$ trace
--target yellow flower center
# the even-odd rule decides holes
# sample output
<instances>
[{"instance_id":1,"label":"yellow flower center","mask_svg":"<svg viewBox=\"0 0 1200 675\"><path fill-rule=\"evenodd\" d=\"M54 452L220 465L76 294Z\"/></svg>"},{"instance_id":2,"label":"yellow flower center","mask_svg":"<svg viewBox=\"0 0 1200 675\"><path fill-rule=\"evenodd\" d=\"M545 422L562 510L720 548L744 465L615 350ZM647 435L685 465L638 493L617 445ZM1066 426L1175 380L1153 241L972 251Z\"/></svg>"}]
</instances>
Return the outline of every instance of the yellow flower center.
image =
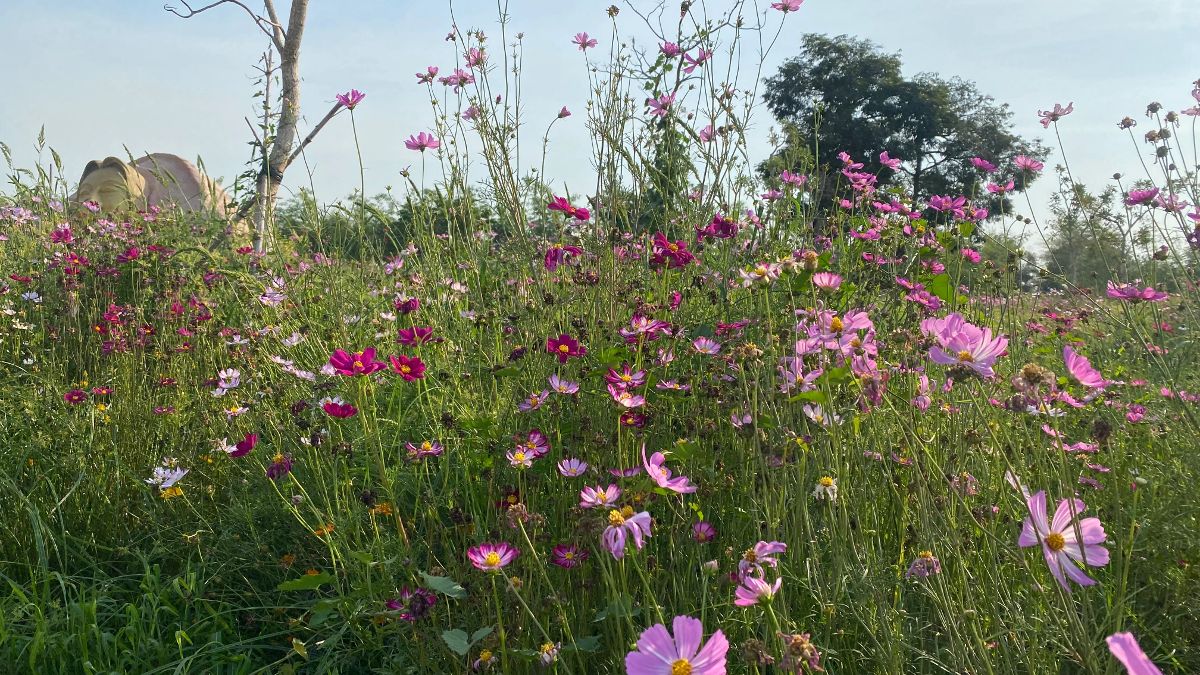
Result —
<instances>
[{"instance_id":1,"label":"yellow flower center","mask_svg":"<svg viewBox=\"0 0 1200 675\"><path fill-rule=\"evenodd\" d=\"M687 659L681 658L673 662L671 668L671 675L691 675L693 672L693 667Z\"/></svg>"},{"instance_id":2,"label":"yellow flower center","mask_svg":"<svg viewBox=\"0 0 1200 675\"><path fill-rule=\"evenodd\" d=\"M1062 534L1053 531L1044 538L1045 544L1051 551L1058 552L1062 550L1065 546L1065 540Z\"/></svg>"},{"instance_id":3,"label":"yellow flower center","mask_svg":"<svg viewBox=\"0 0 1200 675\"><path fill-rule=\"evenodd\" d=\"M284 457L282 453L276 453L273 458L273 462L277 464L282 463L284 459Z\"/></svg>"},{"instance_id":4,"label":"yellow flower center","mask_svg":"<svg viewBox=\"0 0 1200 675\"><path fill-rule=\"evenodd\" d=\"M842 320L838 317L834 316L830 321L830 330L833 332L840 332L844 329L844 324Z\"/></svg>"},{"instance_id":5,"label":"yellow flower center","mask_svg":"<svg viewBox=\"0 0 1200 675\"><path fill-rule=\"evenodd\" d=\"M421 446L421 449L427 451L432 449L432 444L428 441L424 441Z\"/></svg>"},{"instance_id":6,"label":"yellow flower center","mask_svg":"<svg viewBox=\"0 0 1200 675\"><path fill-rule=\"evenodd\" d=\"M626 373L627 374L624 374L620 375L619 379L624 382L631 382L633 378L632 377L631 375Z\"/></svg>"},{"instance_id":7,"label":"yellow flower center","mask_svg":"<svg viewBox=\"0 0 1200 675\"><path fill-rule=\"evenodd\" d=\"M514 461L519 463L525 461L526 457L525 453L521 451L516 451L513 456Z\"/></svg>"},{"instance_id":8,"label":"yellow flower center","mask_svg":"<svg viewBox=\"0 0 1200 675\"><path fill-rule=\"evenodd\" d=\"M574 559L577 555L573 552L569 551L564 553L562 557L566 560L570 560Z\"/></svg>"},{"instance_id":9,"label":"yellow flower center","mask_svg":"<svg viewBox=\"0 0 1200 675\"><path fill-rule=\"evenodd\" d=\"M488 663L492 661L493 657L493 653L488 650L484 650L480 652L479 661L483 663Z\"/></svg>"},{"instance_id":10,"label":"yellow flower center","mask_svg":"<svg viewBox=\"0 0 1200 675\"><path fill-rule=\"evenodd\" d=\"M934 556L931 551L926 550L919 553L919 557L928 560L932 560Z\"/></svg>"},{"instance_id":11,"label":"yellow flower center","mask_svg":"<svg viewBox=\"0 0 1200 675\"><path fill-rule=\"evenodd\" d=\"M408 365L402 365L400 369L401 373L405 374L409 374L412 370L410 366Z\"/></svg>"},{"instance_id":12,"label":"yellow flower center","mask_svg":"<svg viewBox=\"0 0 1200 675\"><path fill-rule=\"evenodd\" d=\"M958 353L958 360L962 362L973 362L974 359L970 352L966 350L963 350Z\"/></svg>"},{"instance_id":13,"label":"yellow flower center","mask_svg":"<svg viewBox=\"0 0 1200 675\"><path fill-rule=\"evenodd\" d=\"M558 351L565 353L569 352L570 350L569 346L565 344L561 344L558 348Z\"/></svg>"},{"instance_id":14,"label":"yellow flower center","mask_svg":"<svg viewBox=\"0 0 1200 675\"><path fill-rule=\"evenodd\" d=\"M679 248L678 244L673 243L669 243L671 244L668 244L668 249L673 252L678 252Z\"/></svg>"},{"instance_id":15,"label":"yellow flower center","mask_svg":"<svg viewBox=\"0 0 1200 675\"><path fill-rule=\"evenodd\" d=\"M485 565L494 567L500 565L501 557L499 553L493 551L486 554L484 558Z\"/></svg>"},{"instance_id":16,"label":"yellow flower center","mask_svg":"<svg viewBox=\"0 0 1200 675\"><path fill-rule=\"evenodd\" d=\"M356 369L360 369L364 367L364 365L362 361L356 359L353 363L353 367Z\"/></svg>"},{"instance_id":17,"label":"yellow flower center","mask_svg":"<svg viewBox=\"0 0 1200 675\"><path fill-rule=\"evenodd\" d=\"M834 484L834 479L828 476L824 476L819 479L819 483L822 487L827 488L831 488Z\"/></svg>"},{"instance_id":18,"label":"yellow flower center","mask_svg":"<svg viewBox=\"0 0 1200 675\"><path fill-rule=\"evenodd\" d=\"M614 509L610 511L608 518L610 526L617 527L622 526L626 520L624 513L624 509L620 510ZM630 507L624 507L627 509Z\"/></svg>"},{"instance_id":19,"label":"yellow flower center","mask_svg":"<svg viewBox=\"0 0 1200 675\"><path fill-rule=\"evenodd\" d=\"M548 654L552 653L555 649L554 643L547 642L543 644L540 648L541 654Z\"/></svg>"}]
</instances>

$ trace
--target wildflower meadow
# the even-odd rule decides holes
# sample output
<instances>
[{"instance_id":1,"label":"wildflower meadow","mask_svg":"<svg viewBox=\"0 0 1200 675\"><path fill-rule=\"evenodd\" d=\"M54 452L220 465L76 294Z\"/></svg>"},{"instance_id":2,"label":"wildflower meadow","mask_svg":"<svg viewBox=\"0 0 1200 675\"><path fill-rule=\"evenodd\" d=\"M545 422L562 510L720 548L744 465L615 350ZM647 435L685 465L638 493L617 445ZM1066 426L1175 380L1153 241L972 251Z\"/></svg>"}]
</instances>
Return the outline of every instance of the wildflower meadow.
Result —
<instances>
[{"instance_id":1,"label":"wildflower meadow","mask_svg":"<svg viewBox=\"0 0 1200 675\"><path fill-rule=\"evenodd\" d=\"M1073 107L1067 100L1011 113L1041 119L1047 145L1008 138L1001 154L964 142L954 183L905 172L911 147L824 147L779 91L818 69L761 71L783 24L803 19L805 0L715 9L688 2L662 10L669 31L653 46L623 40L623 22L645 19L628 6L597 9L597 25L562 30L562 57L578 59L592 97L556 110L522 105L520 39L511 25L480 31L463 18L404 79L413 96L427 96L435 124L394 130L412 164L389 194L371 199L366 187L332 208L304 194L265 213L265 230L237 230L228 218L148 204L123 208L72 198L74 174L51 150L44 166L13 167L0 201L0 671L39 673L606 673L708 675L731 673L1200 673L1200 349L1190 331L1200 324L1200 216L1195 125L1200 115L1200 84L1185 81L1135 120L1113 120L1114 152L1138 152L1145 175L1118 178L1107 195L1087 191L1070 173ZM1039 214L1024 188L1037 179L1057 186L1051 228L1074 232L1070 245L1040 247L1003 234ZM540 169L554 152L575 153L594 168L595 183L567 188ZM348 82L326 122L349 126L372 105L372 90ZM590 148L557 148L553 126L571 121L587 125ZM771 123L764 98L782 120L765 153L745 140L752 121ZM253 174L229 190L253 201ZM1087 254L1096 273L1064 263Z\"/></svg>"}]
</instances>

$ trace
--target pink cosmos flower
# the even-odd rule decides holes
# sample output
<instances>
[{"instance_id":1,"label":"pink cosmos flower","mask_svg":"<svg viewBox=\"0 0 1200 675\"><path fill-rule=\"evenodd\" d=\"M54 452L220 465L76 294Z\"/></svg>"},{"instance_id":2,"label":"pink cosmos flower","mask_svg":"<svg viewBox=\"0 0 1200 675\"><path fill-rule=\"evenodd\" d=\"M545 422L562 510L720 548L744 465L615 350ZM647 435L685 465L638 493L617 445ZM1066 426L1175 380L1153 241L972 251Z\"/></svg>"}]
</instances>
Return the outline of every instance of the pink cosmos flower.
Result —
<instances>
[{"instance_id":1,"label":"pink cosmos flower","mask_svg":"<svg viewBox=\"0 0 1200 675\"><path fill-rule=\"evenodd\" d=\"M671 106L674 102L676 96L673 92L672 94L662 95L655 98L647 99L646 104L650 107L652 116L661 117L665 117L668 113Z\"/></svg>"},{"instance_id":2,"label":"pink cosmos flower","mask_svg":"<svg viewBox=\"0 0 1200 675\"><path fill-rule=\"evenodd\" d=\"M879 161L881 165L893 170L897 170L900 166L901 162L900 158L894 158L890 157L887 151L882 151L879 156Z\"/></svg>"},{"instance_id":3,"label":"pink cosmos flower","mask_svg":"<svg viewBox=\"0 0 1200 675\"><path fill-rule=\"evenodd\" d=\"M577 477L584 474L590 466L587 463L579 459L569 458L560 461L557 466L559 473L565 477Z\"/></svg>"},{"instance_id":4,"label":"pink cosmos flower","mask_svg":"<svg viewBox=\"0 0 1200 675\"><path fill-rule=\"evenodd\" d=\"M517 404L519 412L529 412L540 409L544 402L549 398L550 394L548 390L543 390L540 392L534 392Z\"/></svg>"},{"instance_id":5,"label":"pink cosmos flower","mask_svg":"<svg viewBox=\"0 0 1200 675\"><path fill-rule=\"evenodd\" d=\"M1103 389L1111 383L1104 379L1099 371L1092 366L1087 358L1075 352L1070 345L1065 345L1063 351L1063 359L1069 374L1082 385L1094 389Z\"/></svg>"},{"instance_id":6,"label":"pink cosmos flower","mask_svg":"<svg viewBox=\"0 0 1200 675\"><path fill-rule=\"evenodd\" d=\"M821 272L813 275L812 280L813 285L822 291L831 292L837 290L840 286L843 280L841 276L835 273L827 272Z\"/></svg>"},{"instance_id":7,"label":"pink cosmos flower","mask_svg":"<svg viewBox=\"0 0 1200 675\"><path fill-rule=\"evenodd\" d=\"M729 646L728 640L720 630L716 631L707 643L703 643L703 628L701 620L681 615L675 617L672 624L674 638L664 625L656 624L642 633L637 642L637 649L628 654L625 662L628 675L726 675L726 656Z\"/></svg>"},{"instance_id":8,"label":"pink cosmos flower","mask_svg":"<svg viewBox=\"0 0 1200 675\"><path fill-rule=\"evenodd\" d=\"M782 1L772 3L771 8L785 13L794 12L799 10L804 0L780 0Z\"/></svg>"},{"instance_id":9,"label":"pink cosmos flower","mask_svg":"<svg viewBox=\"0 0 1200 675\"><path fill-rule=\"evenodd\" d=\"M612 384L608 384L607 388L614 401L624 408L629 409L640 407L646 404L645 396L634 394L626 389Z\"/></svg>"},{"instance_id":10,"label":"pink cosmos flower","mask_svg":"<svg viewBox=\"0 0 1200 675\"><path fill-rule=\"evenodd\" d=\"M744 607L755 605L761 602L768 604L779 591L782 583L782 578L777 578L772 586L760 577L749 576L743 578L740 585L735 589L735 605Z\"/></svg>"},{"instance_id":11,"label":"pink cosmos flower","mask_svg":"<svg viewBox=\"0 0 1200 675\"><path fill-rule=\"evenodd\" d=\"M544 257L544 268L548 271L553 272L570 256L577 256L583 253L582 249L576 246L557 243L547 248Z\"/></svg>"},{"instance_id":12,"label":"pink cosmos flower","mask_svg":"<svg viewBox=\"0 0 1200 675\"><path fill-rule=\"evenodd\" d=\"M414 136L412 134L405 142L406 148L423 152L428 149L436 149L440 147L441 143L435 136L426 132L421 132Z\"/></svg>"},{"instance_id":13,"label":"pink cosmos flower","mask_svg":"<svg viewBox=\"0 0 1200 675\"><path fill-rule=\"evenodd\" d=\"M701 142L708 143L712 141L714 134L713 124L708 124L698 132L699 138Z\"/></svg>"},{"instance_id":14,"label":"pink cosmos flower","mask_svg":"<svg viewBox=\"0 0 1200 675\"><path fill-rule=\"evenodd\" d=\"M1121 662L1129 675L1162 675L1162 671L1150 660L1141 648L1134 636L1128 632L1122 632L1107 636L1106 642L1112 655Z\"/></svg>"},{"instance_id":15,"label":"pink cosmos flower","mask_svg":"<svg viewBox=\"0 0 1200 675\"><path fill-rule=\"evenodd\" d=\"M729 219L721 214L717 213L707 225L697 228L696 235L697 241L702 241L707 238L728 239L735 237L739 230L739 225L737 221Z\"/></svg>"},{"instance_id":16,"label":"pink cosmos flower","mask_svg":"<svg viewBox=\"0 0 1200 675\"><path fill-rule=\"evenodd\" d=\"M1047 111L1038 110L1038 115L1041 117L1040 122L1044 128L1048 128L1052 123L1073 112L1073 101L1064 109L1059 103L1055 103L1053 110Z\"/></svg>"},{"instance_id":17,"label":"pink cosmos flower","mask_svg":"<svg viewBox=\"0 0 1200 675\"><path fill-rule=\"evenodd\" d=\"M779 176L781 182L800 188L806 186L809 176L801 174L793 174L785 169Z\"/></svg>"},{"instance_id":18,"label":"pink cosmos flower","mask_svg":"<svg viewBox=\"0 0 1200 675\"><path fill-rule=\"evenodd\" d=\"M1165 300L1169 297L1169 293L1156 291L1153 287L1146 287L1143 289L1138 289L1135 285L1131 284L1116 285L1111 280L1107 282L1106 296L1110 298L1134 302L1146 301L1157 302Z\"/></svg>"},{"instance_id":19,"label":"pink cosmos flower","mask_svg":"<svg viewBox=\"0 0 1200 675\"><path fill-rule=\"evenodd\" d=\"M477 47L470 47L464 56L465 60L465 65L469 68L475 69L485 64L487 57L486 53L484 50Z\"/></svg>"},{"instance_id":20,"label":"pink cosmos flower","mask_svg":"<svg viewBox=\"0 0 1200 675\"><path fill-rule=\"evenodd\" d=\"M611 367L605 375L605 380L609 383L623 389L638 387L646 383L646 372L642 370L633 371L628 363L623 363L620 372Z\"/></svg>"},{"instance_id":21,"label":"pink cosmos flower","mask_svg":"<svg viewBox=\"0 0 1200 675\"><path fill-rule=\"evenodd\" d=\"M701 337L696 339L692 342L692 346L698 353L708 355L717 355L720 351L721 345L712 339L705 337Z\"/></svg>"},{"instance_id":22,"label":"pink cosmos flower","mask_svg":"<svg viewBox=\"0 0 1200 675\"><path fill-rule=\"evenodd\" d=\"M620 510L613 509L609 513L608 519L609 525L602 534L602 546L616 559L623 559L627 538L632 537L637 548L641 549L644 544L643 537L649 537L652 521L650 514L644 511L634 514L632 507L627 506Z\"/></svg>"},{"instance_id":23,"label":"pink cosmos flower","mask_svg":"<svg viewBox=\"0 0 1200 675\"><path fill-rule=\"evenodd\" d=\"M440 69L436 66L428 66L426 73L417 73L415 74L419 83L426 84L432 84Z\"/></svg>"},{"instance_id":24,"label":"pink cosmos flower","mask_svg":"<svg viewBox=\"0 0 1200 675\"><path fill-rule=\"evenodd\" d=\"M744 552L743 556L738 565L738 578L754 575L762 577L763 565L774 567L778 566L777 554L786 552L787 547L786 543L774 541L770 542L760 541Z\"/></svg>"},{"instance_id":25,"label":"pink cosmos flower","mask_svg":"<svg viewBox=\"0 0 1200 675\"><path fill-rule=\"evenodd\" d=\"M511 466L522 469L531 468L533 460L537 458L519 447L517 449L511 450L506 453L506 457L509 461Z\"/></svg>"},{"instance_id":26,"label":"pink cosmos flower","mask_svg":"<svg viewBox=\"0 0 1200 675\"><path fill-rule=\"evenodd\" d=\"M715 539L717 533L715 528L709 521L699 521L693 524L692 533L692 539L697 542L702 543L706 543Z\"/></svg>"},{"instance_id":27,"label":"pink cosmos flower","mask_svg":"<svg viewBox=\"0 0 1200 675\"><path fill-rule=\"evenodd\" d=\"M415 327L398 330L397 342L407 346L415 346L427 343L442 340L433 338L433 327L428 327L413 326Z\"/></svg>"},{"instance_id":28,"label":"pink cosmos flower","mask_svg":"<svg viewBox=\"0 0 1200 675\"><path fill-rule=\"evenodd\" d=\"M662 43L660 46L660 53L669 58L673 58L678 56L681 54L681 50L678 44L668 41Z\"/></svg>"},{"instance_id":29,"label":"pink cosmos flower","mask_svg":"<svg viewBox=\"0 0 1200 675\"><path fill-rule=\"evenodd\" d=\"M424 378L426 367L420 358L414 357L410 357L402 354L397 356L389 356L392 370L398 374L406 381L410 382L415 380Z\"/></svg>"},{"instance_id":30,"label":"pink cosmos flower","mask_svg":"<svg viewBox=\"0 0 1200 675\"><path fill-rule=\"evenodd\" d=\"M1014 158L1014 163L1017 168L1023 171L1036 174L1043 170L1044 163L1033 158L1023 155L1019 155Z\"/></svg>"},{"instance_id":31,"label":"pink cosmos flower","mask_svg":"<svg viewBox=\"0 0 1200 675\"><path fill-rule=\"evenodd\" d=\"M562 334L556 338L547 338L545 348L547 353L554 354L558 359L560 363L566 363L569 357L581 357L587 353L586 348L568 334Z\"/></svg>"},{"instance_id":32,"label":"pink cosmos flower","mask_svg":"<svg viewBox=\"0 0 1200 675\"><path fill-rule=\"evenodd\" d=\"M990 328L980 328L964 320L961 315L954 313L942 319L928 319L922 322L921 330L939 343L929 349L929 358L940 365L962 366L967 367L982 377L990 377L994 375L992 366L999 357L1005 354L1008 342L1006 337L993 335Z\"/></svg>"},{"instance_id":33,"label":"pink cosmos flower","mask_svg":"<svg viewBox=\"0 0 1200 675\"><path fill-rule=\"evenodd\" d=\"M499 543L484 543L468 550L467 555L470 562L478 569L490 572L497 572L517 558L520 553L517 549L506 542Z\"/></svg>"},{"instance_id":34,"label":"pink cosmos flower","mask_svg":"<svg viewBox=\"0 0 1200 675\"><path fill-rule=\"evenodd\" d=\"M81 404L87 400L87 393L80 389L73 389L63 394L63 400L70 404L75 405Z\"/></svg>"},{"instance_id":35,"label":"pink cosmos flower","mask_svg":"<svg viewBox=\"0 0 1200 675\"><path fill-rule=\"evenodd\" d=\"M1001 194L1009 192L1013 190L1015 186L1015 182L1010 179L1006 184L1002 185L992 182L987 183L986 188L989 193L996 194Z\"/></svg>"},{"instance_id":36,"label":"pink cosmos flower","mask_svg":"<svg viewBox=\"0 0 1200 675\"><path fill-rule=\"evenodd\" d=\"M405 445L405 449L407 453L407 458L414 461L428 457L440 456L444 450L443 446L437 441L430 441L426 440L419 445L408 441Z\"/></svg>"},{"instance_id":37,"label":"pink cosmos flower","mask_svg":"<svg viewBox=\"0 0 1200 675\"><path fill-rule=\"evenodd\" d=\"M665 456L660 452L656 452L647 460L645 446L643 443L641 451L644 466L648 475L660 487L681 494L694 493L698 488L690 483L688 477L684 476L672 477L672 471L665 466Z\"/></svg>"},{"instance_id":38,"label":"pink cosmos flower","mask_svg":"<svg viewBox=\"0 0 1200 675\"><path fill-rule=\"evenodd\" d=\"M597 47L598 41L589 37L588 33L585 32L576 34L572 40L572 43L578 45L579 51L585 51L589 48Z\"/></svg>"},{"instance_id":39,"label":"pink cosmos flower","mask_svg":"<svg viewBox=\"0 0 1200 675\"><path fill-rule=\"evenodd\" d=\"M548 382L551 389L557 393L564 395L572 395L578 393L580 385L576 382L564 379L556 374L549 376Z\"/></svg>"},{"instance_id":40,"label":"pink cosmos flower","mask_svg":"<svg viewBox=\"0 0 1200 675\"><path fill-rule=\"evenodd\" d=\"M1129 206L1144 205L1151 203L1158 195L1160 191L1157 187L1144 190L1131 190L1124 199L1124 203Z\"/></svg>"},{"instance_id":41,"label":"pink cosmos flower","mask_svg":"<svg viewBox=\"0 0 1200 675\"><path fill-rule=\"evenodd\" d=\"M684 267L694 261L695 257L687 248L687 244L684 240L670 241L663 233L659 232L652 237L652 254L650 264L654 267L666 266L672 268Z\"/></svg>"},{"instance_id":42,"label":"pink cosmos flower","mask_svg":"<svg viewBox=\"0 0 1200 675\"><path fill-rule=\"evenodd\" d=\"M336 101L347 109L352 110L365 98L365 94L355 89L353 89L347 93L335 95Z\"/></svg>"},{"instance_id":43,"label":"pink cosmos flower","mask_svg":"<svg viewBox=\"0 0 1200 675\"><path fill-rule=\"evenodd\" d=\"M550 562L555 565L565 569L572 569L579 566L588 559L589 555L587 551L572 544L561 544L554 547L551 554Z\"/></svg>"},{"instance_id":44,"label":"pink cosmos flower","mask_svg":"<svg viewBox=\"0 0 1200 675\"><path fill-rule=\"evenodd\" d=\"M568 216L584 222L590 218L590 212L587 208L576 207L570 204L566 197L555 196L551 202L547 205L548 210L562 212Z\"/></svg>"},{"instance_id":45,"label":"pink cosmos flower","mask_svg":"<svg viewBox=\"0 0 1200 675\"><path fill-rule=\"evenodd\" d=\"M1085 510L1085 504L1079 499L1060 500L1052 521L1047 520L1045 491L1040 491L1027 499L1030 516L1024 520L1023 527L1018 543L1021 548L1041 544L1046 562L1053 576L1066 591L1070 591L1067 578L1082 586L1089 586L1097 583L1076 566L1075 561L1081 562L1086 566L1104 566L1109 562L1110 552L1101 545L1107 538L1099 518L1091 517L1074 522L1077 516Z\"/></svg>"},{"instance_id":46,"label":"pink cosmos flower","mask_svg":"<svg viewBox=\"0 0 1200 675\"><path fill-rule=\"evenodd\" d=\"M466 85L475 83L475 78L473 74L460 68L456 68L451 75L442 77L437 80L444 85L451 86L455 93L459 93Z\"/></svg>"},{"instance_id":47,"label":"pink cosmos flower","mask_svg":"<svg viewBox=\"0 0 1200 675\"><path fill-rule=\"evenodd\" d=\"M693 57L685 53L683 59L687 65L683 68L683 72L689 75L693 73L696 68L706 62L713 56L714 52L701 47L698 50L698 56Z\"/></svg>"},{"instance_id":48,"label":"pink cosmos flower","mask_svg":"<svg viewBox=\"0 0 1200 675\"><path fill-rule=\"evenodd\" d=\"M595 508L607 508L616 504L621 494L620 488L616 484L611 484L606 487L596 486L583 488L580 493L580 508L586 509Z\"/></svg>"},{"instance_id":49,"label":"pink cosmos flower","mask_svg":"<svg viewBox=\"0 0 1200 675\"><path fill-rule=\"evenodd\" d=\"M368 375L386 368L386 363L375 359L376 351L372 346L360 352L349 353L341 349L335 350L327 363L337 374L346 376Z\"/></svg>"},{"instance_id":50,"label":"pink cosmos flower","mask_svg":"<svg viewBox=\"0 0 1200 675\"><path fill-rule=\"evenodd\" d=\"M987 173L991 173L995 172L997 167L995 165L983 158L977 156L970 159L973 166Z\"/></svg>"},{"instance_id":51,"label":"pink cosmos flower","mask_svg":"<svg viewBox=\"0 0 1200 675\"><path fill-rule=\"evenodd\" d=\"M934 195L929 198L929 207L935 211L944 212L950 212L956 217L961 219L965 217L964 205L966 200L964 196L953 197L937 195Z\"/></svg>"}]
</instances>

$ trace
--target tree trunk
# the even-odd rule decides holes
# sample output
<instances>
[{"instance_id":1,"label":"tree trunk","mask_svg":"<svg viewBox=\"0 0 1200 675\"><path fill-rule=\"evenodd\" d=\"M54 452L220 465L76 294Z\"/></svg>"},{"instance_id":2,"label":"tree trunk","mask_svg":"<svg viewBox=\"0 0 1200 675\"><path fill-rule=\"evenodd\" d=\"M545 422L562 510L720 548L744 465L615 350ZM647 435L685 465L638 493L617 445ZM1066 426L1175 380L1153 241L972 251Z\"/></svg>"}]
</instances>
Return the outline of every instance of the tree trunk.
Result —
<instances>
[{"instance_id":1,"label":"tree trunk","mask_svg":"<svg viewBox=\"0 0 1200 675\"><path fill-rule=\"evenodd\" d=\"M273 224L273 210L283 176L291 160L300 110L299 56L307 10L308 0L292 0L286 35L281 52L281 110L275 136L265 168L258 176L253 214L255 233L254 249L260 253L265 251Z\"/></svg>"}]
</instances>

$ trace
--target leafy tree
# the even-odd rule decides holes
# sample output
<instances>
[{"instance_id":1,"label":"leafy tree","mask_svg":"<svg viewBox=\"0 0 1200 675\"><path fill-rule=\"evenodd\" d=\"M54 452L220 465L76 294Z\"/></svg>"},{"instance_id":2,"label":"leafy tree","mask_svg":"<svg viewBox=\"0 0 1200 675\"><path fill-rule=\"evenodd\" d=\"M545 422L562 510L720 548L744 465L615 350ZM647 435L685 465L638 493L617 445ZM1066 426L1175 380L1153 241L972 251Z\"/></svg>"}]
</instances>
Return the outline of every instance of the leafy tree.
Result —
<instances>
[{"instance_id":1,"label":"leafy tree","mask_svg":"<svg viewBox=\"0 0 1200 675\"><path fill-rule=\"evenodd\" d=\"M1018 173L1011 170L1011 158L1019 154L1042 156L1045 152L1041 145L1013 134L1009 107L984 94L971 81L925 73L907 79L902 73L899 55L883 53L873 42L850 37L809 34L804 37L800 54L782 64L777 74L767 79L764 99L775 117L801 141L815 146L815 159L820 166L841 167L837 154L844 151L879 175L881 182L900 182L919 200L934 194L984 194L979 183L981 173L969 160L976 155L1009 169L1018 190L1026 188ZM879 154L884 151L903 161L895 172L879 164ZM759 170L769 171L778 163L768 160ZM1008 205L997 203L988 205L995 212Z\"/></svg>"}]
</instances>

